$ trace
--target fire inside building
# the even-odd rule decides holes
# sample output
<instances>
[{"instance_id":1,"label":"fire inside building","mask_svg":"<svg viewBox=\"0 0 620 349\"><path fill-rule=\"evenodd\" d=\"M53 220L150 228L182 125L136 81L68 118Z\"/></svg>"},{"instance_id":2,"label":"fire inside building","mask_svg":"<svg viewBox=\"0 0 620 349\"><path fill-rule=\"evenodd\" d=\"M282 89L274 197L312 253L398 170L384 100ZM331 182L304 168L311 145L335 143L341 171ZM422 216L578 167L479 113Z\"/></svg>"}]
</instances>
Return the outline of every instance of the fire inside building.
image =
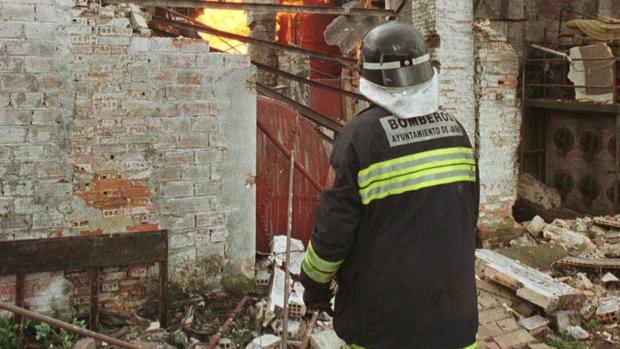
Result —
<instances>
[{"instance_id":1,"label":"fire inside building","mask_svg":"<svg viewBox=\"0 0 620 349\"><path fill-rule=\"evenodd\" d=\"M439 78L439 109L454 116L468 135L477 161L480 192L475 255L479 320L477 348L619 348L620 339L620 151L620 2L616 0L254 0L0 0L0 348L342 348L330 314L307 309L301 282L302 266L314 230L321 193L330 185L330 154L345 126L373 103L360 90L360 59L365 33L392 20L413 25L422 35Z\"/></svg>"}]
</instances>

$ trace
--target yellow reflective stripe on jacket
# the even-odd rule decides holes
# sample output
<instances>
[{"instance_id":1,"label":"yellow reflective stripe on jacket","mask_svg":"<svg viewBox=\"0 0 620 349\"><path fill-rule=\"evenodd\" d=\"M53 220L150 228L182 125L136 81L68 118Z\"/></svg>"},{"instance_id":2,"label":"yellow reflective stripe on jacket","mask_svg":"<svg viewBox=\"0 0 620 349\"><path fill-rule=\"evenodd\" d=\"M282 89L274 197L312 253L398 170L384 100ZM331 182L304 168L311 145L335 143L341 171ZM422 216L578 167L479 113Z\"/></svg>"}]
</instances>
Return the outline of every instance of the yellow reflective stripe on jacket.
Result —
<instances>
[{"instance_id":1,"label":"yellow reflective stripe on jacket","mask_svg":"<svg viewBox=\"0 0 620 349\"><path fill-rule=\"evenodd\" d=\"M366 188L360 189L359 193L363 204L369 204L371 201L389 196L439 185L465 181L476 182L475 164L463 164L461 165L451 165L436 167L399 176L373 183Z\"/></svg>"},{"instance_id":2,"label":"yellow reflective stripe on jacket","mask_svg":"<svg viewBox=\"0 0 620 349\"><path fill-rule=\"evenodd\" d=\"M354 344L349 345L345 343L344 343L342 347L344 349L368 349ZM475 343L460 349L477 349L477 343Z\"/></svg>"},{"instance_id":3,"label":"yellow reflective stripe on jacket","mask_svg":"<svg viewBox=\"0 0 620 349\"><path fill-rule=\"evenodd\" d=\"M459 160L463 160L473 164L474 158L473 153L473 149L465 147L452 147L448 148L438 149L401 157L376 163L358 172L358 184L360 188L364 188L369 184L375 181L391 177L398 173L405 173L421 169L427 168L434 163L445 161L448 163Z\"/></svg>"},{"instance_id":4,"label":"yellow reflective stripe on jacket","mask_svg":"<svg viewBox=\"0 0 620 349\"><path fill-rule=\"evenodd\" d=\"M305 273L313 280L319 283L324 283L328 282L333 278L343 261L335 261L337 262L328 261L318 256L310 241L305 254L302 266Z\"/></svg>"}]
</instances>

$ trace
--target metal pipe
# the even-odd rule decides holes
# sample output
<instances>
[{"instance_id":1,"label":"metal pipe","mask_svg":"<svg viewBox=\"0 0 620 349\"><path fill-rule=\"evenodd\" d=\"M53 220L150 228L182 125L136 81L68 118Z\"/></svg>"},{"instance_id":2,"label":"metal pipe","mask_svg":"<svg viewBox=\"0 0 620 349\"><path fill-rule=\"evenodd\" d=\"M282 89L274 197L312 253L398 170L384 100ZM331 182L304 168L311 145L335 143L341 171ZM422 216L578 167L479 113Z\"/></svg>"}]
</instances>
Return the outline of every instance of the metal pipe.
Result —
<instances>
[{"instance_id":1,"label":"metal pipe","mask_svg":"<svg viewBox=\"0 0 620 349\"><path fill-rule=\"evenodd\" d=\"M259 83L256 83L256 88L259 93L290 105L293 109L297 110L300 114L318 124L338 133L342 131L343 125L336 121L331 119L324 115L315 111L300 103L280 93L275 91L268 87Z\"/></svg>"},{"instance_id":2,"label":"metal pipe","mask_svg":"<svg viewBox=\"0 0 620 349\"><path fill-rule=\"evenodd\" d=\"M244 306L248 302L249 298L248 296L244 296L242 299L233 311L226 321L211 338L209 343L206 349L213 349L218 343L220 339L222 334L226 332L234 320L237 315L242 311Z\"/></svg>"},{"instance_id":3,"label":"metal pipe","mask_svg":"<svg viewBox=\"0 0 620 349\"><path fill-rule=\"evenodd\" d=\"M33 320L46 323L52 326L60 328L85 337L89 337L106 343L126 349L143 349L142 347L108 336L96 332L81 328L59 320L40 314L0 301L0 308L18 315L29 318Z\"/></svg>"},{"instance_id":4,"label":"metal pipe","mask_svg":"<svg viewBox=\"0 0 620 349\"><path fill-rule=\"evenodd\" d=\"M615 86L611 85L581 85L559 84L550 84L532 83L528 83L527 86L534 87L550 87L571 88L594 88L607 89L611 89Z\"/></svg>"},{"instance_id":5,"label":"metal pipe","mask_svg":"<svg viewBox=\"0 0 620 349\"><path fill-rule=\"evenodd\" d=\"M165 25L172 25L182 29L198 31L239 41L245 43L268 46L275 49L278 49L305 54L311 57L340 63L344 65L353 65L357 63L356 59L323 53L317 52L294 46L285 45L271 41L248 36L241 35L219 30L194 21L190 24L181 22L158 16L153 16L152 20L153 22Z\"/></svg>"},{"instance_id":6,"label":"metal pipe","mask_svg":"<svg viewBox=\"0 0 620 349\"><path fill-rule=\"evenodd\" d=\"M282 143L273 136L259 120L257 120L257 125L260 130L262 130L266 137L287 157L290 157L290 153ZM323 188L305 169L298 161L295 161L295 166L308 180L313 187L320 192Z\"/></svg>"},{"instance_id":7,"label":"metal pipe","mask_svg":"<svg viewBox=\"0 0 620 349\"><path fill-rule=\"evenodd\" d=\"M311 319L306 332L304 336L300 346L299 349L304 349L308 346L309 340L315 325L318 318L319 312L317 311L315 312L314 312Z\"/></svg>"},{"instance_id":8,"label":"metal pipe","mask_svg":"<svg viewBox=\"0 0 620 349\"><path fill-rule=\"evenodd\" d=\"M358 8L348 8L332 6L308 6L261 3L242 2L209 1L195 0L106 0L107 3L116 4L131 2L141 6L173 7L178 8L193 8L223 10L241 10L257 12L288 13L331 15L372 16L387 17L396 15L394 11L382 9Z\"/></svg>"},{"instance_id":9,"label":"metal pipe","mask_svg":"<svg viewBox=\"0 0 620 349\"><path fill-rule=\"evenodd\" d=\"M282 349L287 349L288 331L288 304L290 296L289 281L290 283L290 251L291 245L292 225L293 203L294 190L295 156L295 140L297 137L297 130L295 130L295 137L293 141L290 158L288 198L287 213L287 237L286 244L285 267L284 297L283 314Z\"/></svg>"},{"instance_id":10,"label":"metal pipe","mask_svg":"<svg viewBox=\"0 0 620 349\"><path fill-rule=\"evenodd\" d=\"M279 76L312 86L323 89L335 92L346 96L363 100L368 100L366 97L358 93L346 90L328 85L321 83L302 77L281 70L252 60L251 62L260 69L264 70Z\"/></svg>"},{"instance_id":11,"label":"metal pipe","mask_svg":"<svg viewBox=\"0 0 620 349\"><path fill-rule=\"evenodd\" d=\"M572 63L572 59L565 53L555 50L541 46L536 44L532 44L531 47L557 56L563 57L567 60Z\"/></svg>"},{"instance_id":12,"label":"metal pipe","mask_svg":"<svg viewBox=\"0 0 620 349\"><path fill-rule=\"evenodd\" d=\"M572 62L580 61L584 62L589 61L616 61L620 60L620 57L614 57L604 57L582 58L571 58ZM566 62L566 59L558 58L529 58L524 60L527 62L559 62L563 63Z\"/></svg>"},{"instance_id":13,"label":"metal pipe","mask_svg":"<svg viewBox=\"0 0 620 349\"><path fill-rule=\"evenodd\" d=\"M573 13L587 18L601 22L607 24L618 24L615 22L605 20L600 17L589 15L585 13L575 10L569 7L565 7L561 9L561 11L565 11Z\"/></svg>"}]
</instances>

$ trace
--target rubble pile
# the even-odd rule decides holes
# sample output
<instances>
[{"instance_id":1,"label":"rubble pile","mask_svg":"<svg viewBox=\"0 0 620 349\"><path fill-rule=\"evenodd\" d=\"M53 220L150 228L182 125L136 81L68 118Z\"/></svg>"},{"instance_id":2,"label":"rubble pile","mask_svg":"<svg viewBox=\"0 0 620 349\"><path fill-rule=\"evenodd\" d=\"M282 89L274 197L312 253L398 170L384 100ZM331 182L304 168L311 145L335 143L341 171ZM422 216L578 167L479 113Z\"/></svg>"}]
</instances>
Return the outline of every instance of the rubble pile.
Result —
<instances>
[{"instance_id":1,"label":"rubble pile","mask_svg":"<svg viewBox=\"0 0 620 349\"><path fill-rule=\"evenodd\" d=\"M577 343L605 343L611 347L620 347L620 235L620 215L615 217L588 217L569 220L557 219L548 224L539 216L524 224L524 234L509 242L510 248L495 250L481 249L476 251L477 262L477 283L479 291L479 302L481 310L479 338L483 347L497 348L525 347L539 341L561 349L578 347ZM508 342L500 335L501 321L515 326Z\"/></svg>"},{"instance_id":2,"label":"rubble pile","mask_svg":"<svg viewBox=\"0 0 620 349\"><path fill-rule=\"evenodd\" d=\"M126 330L131 324L127 322L122 334L124 338L144 348L161 349L187 348L198 349L216 348L223 349L265 349L280 348L284 329L283 323L286 250L286 236L275 236L272 242L272 254L257 260L256 285L255 293L242 299L221 294L198 297L186 301L174 315L173 325L166 329L160 327L158 322L141 321L138 329ZM305 248L301 241L292 238L291 243L288 311L287 342L290 347L300 348L303 342L306 348L323 349L340 349L342 343L333 330L332 320L327 314L321 313L309 320L313 314L309 314L303 301L304 288L299 281ZM123 325L118 320L116 324Z\"/></svg>"}]
</instances>

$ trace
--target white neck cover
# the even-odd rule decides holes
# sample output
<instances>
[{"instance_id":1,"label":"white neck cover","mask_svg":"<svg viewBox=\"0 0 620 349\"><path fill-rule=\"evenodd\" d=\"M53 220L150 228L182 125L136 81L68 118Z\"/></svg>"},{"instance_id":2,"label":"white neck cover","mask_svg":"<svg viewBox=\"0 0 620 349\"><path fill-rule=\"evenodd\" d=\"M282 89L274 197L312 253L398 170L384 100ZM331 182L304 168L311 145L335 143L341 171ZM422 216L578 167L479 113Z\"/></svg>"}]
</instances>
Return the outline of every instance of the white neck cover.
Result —
<instances>
[{"instance_id":1,"label":"white neck cover","mask_svg":"<svg viewBox=\"0 0 620 349\"><path fill-rule=\"evenodd\" d=\"M389 111L399 118L409 118L431 114L438 110L438 91L439 87L438 76L438 72L434 68L434 74L431 80L422 84L400 88L390 88L378 85L362 77L360 79L360 93L376 104Z\"/></svg>"}]
</instances>

